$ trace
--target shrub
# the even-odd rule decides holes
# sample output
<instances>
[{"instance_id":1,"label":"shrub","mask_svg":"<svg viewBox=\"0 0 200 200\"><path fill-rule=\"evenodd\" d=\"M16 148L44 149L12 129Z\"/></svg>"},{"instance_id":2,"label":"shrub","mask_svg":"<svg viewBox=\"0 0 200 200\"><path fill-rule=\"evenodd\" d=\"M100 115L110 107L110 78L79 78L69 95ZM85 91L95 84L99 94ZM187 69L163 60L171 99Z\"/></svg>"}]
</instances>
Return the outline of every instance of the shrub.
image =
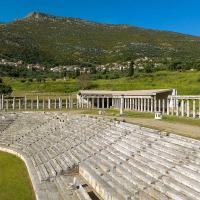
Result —
<instances>
[{"instance_id":1,"label":"shrub","mask_svg":"<svg viewBox=\"0 0 200 200\"><path fill-rule=\"evenodd\" d=\"M25 79L21 79L22 84L23 83L27 81Z\"/></svg>"},{"instance_id":2,"label":"shrub","mask_svg":"<svg viewBox=\"0 0 200 200\"><path fill-rule=\"evenodd\" d=\"M28 82L33 82L33 80L34 79L30 78L29 77Z\"/></svg>"}]
</instances>

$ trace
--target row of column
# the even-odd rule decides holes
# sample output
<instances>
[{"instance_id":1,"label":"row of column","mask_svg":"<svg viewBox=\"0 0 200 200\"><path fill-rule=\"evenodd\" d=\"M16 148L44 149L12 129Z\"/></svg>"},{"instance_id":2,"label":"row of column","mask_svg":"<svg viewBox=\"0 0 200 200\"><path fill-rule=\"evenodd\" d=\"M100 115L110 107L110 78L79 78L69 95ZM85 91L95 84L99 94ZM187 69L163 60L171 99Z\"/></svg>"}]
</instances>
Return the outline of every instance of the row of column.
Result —
<instances>
[{"instance_id":1,"label":"row of column","mask_svg":"<svg viewBox=\"0 0 200 200\"><path fill-rule=\"evenodd\" d=\"M7 99L2 96L1 95L0 102L0 110L6 109L7 110L11 109L14 110L18 110L37 109L35 110L44 109L42 110L49 109L62 109L64 108L69 109L73 108L73 106L74 102L72 98L69 97L65 99L59 97L54 99L50 98L50 97L46 99L45 98L39 99L38 95L36 99L27 99L26 95L24 98L17 98L15 97Z\"/></svg>"},{"instance_id":2,"label":"row of column","mask_svg":"<svg viewBox=\"0 0 200 200\"><path fill-rule=\"evenodd\" d=\"M122 96L117 97L113 98L105 97L100 97L96 96L92 97L82 96L78 96L78 104L77 108L98 108L96 109L102 108L100 109L109 108L113 108L125 110L132 110L144 112L157 112L166 113L168 109L167 108L168 103L166 99L160 99L156 100L155 98L151 97L147 98L143 97L137 98L133 97L129 98Z\"/></svg>"},{"instance_id":3,"label":"row of column","mask_svg":"<svg viewBox=\"0 0 200 200\"><path fill-rule=\"evenodd\" d=\"M182 117L186 116L187 117L200 118L200 98L198 99L193 99L185 98L187 99L177 98L171 98L170 100L171 108L169 112L170 115L182 116Z\"/></svg>"},{"instance_id":4,"label":"row of column","mask_svg":"<svg viewBox=\"0 0 200 200\"><path fill-rule=\"evenodd\" d=\"M113 105L110 105L110 99L112 98L106 97L79 97L77 101L77 107L80 108L93 108L91 109L96 108L98 109L103 108L101 109L107 108L107 109L111 107Z\"/></svg>"},{"instance_id":5,"label":"row of column","mask_svg":"<svg viewBox=\"0 0 200 200\"><path fill-rule=\"evenodd\" d=\"M123 98L123 106L124 110L133 110L143 112L157 112L166 113L167 111L167 100L165 99L160 99L156 100L155 98ZM121 106L121 98L114 98L113 101L114 102L113 105L114 108L120 108Z\"/></svg>"}]
</instances>

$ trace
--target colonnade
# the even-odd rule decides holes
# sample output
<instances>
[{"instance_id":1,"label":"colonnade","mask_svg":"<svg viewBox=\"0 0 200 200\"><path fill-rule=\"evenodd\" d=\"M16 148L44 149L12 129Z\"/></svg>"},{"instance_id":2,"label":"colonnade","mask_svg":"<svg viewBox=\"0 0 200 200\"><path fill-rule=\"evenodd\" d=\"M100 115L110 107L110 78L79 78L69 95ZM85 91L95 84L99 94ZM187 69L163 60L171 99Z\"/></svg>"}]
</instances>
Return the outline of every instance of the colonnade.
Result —
<instances>
[{"instance_id":1,"label":"colonnade","mask_svg":"<svg viewBox=\"0 0 200 200\"><path fill-rule=\"evenodd\" d=\"M112 97L96 96L93 97L89 96L91 97L87 96L89 97L79 96L78 94L77 99L77 108L88 108L107 109L111 108L113 104L113 101Z\"/></svg>"},{"instance_id":2,"label":"colonnade","mask_svg":"<svg viewBox=\"0 0 200 200\"><path fill-rule=\"evenodd\" d=\"M170 100L170 109L168 114L170 115L174 115L178 116L187 117L200 118L200 96L174 96L169 98Z\"/></svg>"},{"instance_id":3,"label":"colonnade","mask_svg":"<svg viewBox=\"0 0 200 200\"><path fill-rule=\"evenodd\" d=\"M123 98L124 104L124 110L132 110L142 112L160 112L164 114L167 112L167 100L165 99L157 99L154 97L125 97ZM115 98L113 99L114 103L113 107L116 108L120 108L121 104L119 103L119 99ZM120 100L121 102L121 99Z\"/></svg>"},{"instance_id":4,"label":"colonnade","mask_svg":"<svg viewBox=\"0 0 200 200\"><path fill-rule=\"evenodd\" d=\"M74 99L70 97L41 97L37 96L35 97L31 97L27 98L27 96L23 97L18 97L6 98L2 95L0 98L0 110L42 110L61 109L69 109L73 108L74 104Z\"/></svg>"},{"instance_id":5,"label":"colonnade","mask_svg":"<svg viewBox=\"0 0 200 200\"><path fill-rule=\"evenodd\" d=\"M130 110L142 112L159 112L163 114L179 116L186 117L200 118L200 96L170 96L165 99L158 99L154 96L126 96L122 95L116 96L77 96L77 99L72 98L71 96L65 97L39 97L41 96L31 97L27 98L27 96L23 97L19 97L5 98L2 94L0 97L0 110L40 110L63 109L68 109L75 108L82 109L87 108L107 109L111 108L115 109L119 109L121 114L122 114L124 110Z\"/></svg>"},{"instance_id":6,"label":"colonnade","mask_svg":"<svg viewBox=\"0 0 200 200\"><path fill-rule=\"evenodd\" d=\"M144 112L162 112L164 115L167 111L167 100L165 99L160 99L156 100L156 98L150 96L146 97L142 97L132 96L133 97L121 96L108 97L102 96L78 96L77 101L79 109L80 108L89 108L106 109L110 108L126 110L132 110Z\"/></svg>"}]
</instances>

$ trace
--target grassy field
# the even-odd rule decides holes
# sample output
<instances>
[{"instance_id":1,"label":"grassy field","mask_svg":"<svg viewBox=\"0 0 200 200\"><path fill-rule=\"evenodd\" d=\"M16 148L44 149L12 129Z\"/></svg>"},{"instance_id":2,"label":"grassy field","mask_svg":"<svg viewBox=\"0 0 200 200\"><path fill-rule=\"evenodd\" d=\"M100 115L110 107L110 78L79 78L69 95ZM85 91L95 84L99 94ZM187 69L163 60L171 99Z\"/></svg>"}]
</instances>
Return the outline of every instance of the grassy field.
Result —
<instances>
[{"instance_id":1,"label":"grassy field","mask_svg":"<svg viewBox=\"0 0 200 200\"><path fill-rule=\"evenodd\" d=\"M0 200L35 200L35 197L27 170L22 160L15 156L10 154L6 153L0 151Z\"/></svg>"},{"instance_id":2,"label":"grassy field","mask_svg":"<svg viewBox=\"0 0 200 200\"><path fill-rule=\"evenodd\" d=\"M136 78L129 78L127 77L118 79L108 80L109 79L103 80L95 80L91 81L91 85L92 89L115 90L127 90L148 89L171 88L178 88L178 93L182 95L195 95L200 94L200 72L194 71L195 72L190 71L184 72L173 72L163 71L155 73L146 75L141 75ZM22 82L18 79L4 78L5 83L12 86L13 90L14 90L13 95L21 96L27 94L31 94L35 95L35 94L58 95L65 95L68 93L78 92L79 88L76 80L55 80L57 81L47 80L44 84L36 81L30 82Z\"/></svg>"},{"instance_id":3,"label":"grassy field","mask_svg":"<svg viewBox=\"0 0 200 200\"><path fill-rule=\"evenodd\" d=\"M21 79L5 78L4 79L5 83L8 85L12 86L13 90L13 95L18 96L22 96L26 94L29 95L42 94L47 96L48 95L52 96L55 95L65 95L69 93L72 93L79 90L78 89L77 81L72 79L68 80L59 80L53 81L50 79L45 82L39 82L35 81L31 82L21 82Z\"/></svg>"},{"instance_id":4,"label":"grassy field","mask_svg":"<svg viewBox=\"0 0 200 200\"><path fill-rule=\"evenodd\" d=\"M179 89L178 90L179 94L186 94L184 95L190 94L194 95L196 94L200 94L200 72L169 72L161 71L163 72L158 72L153 74L145 75L135 78L126 78L115 80L99 80L95 81L96 88L99 89L122 90L146 89L173 88Z\"/></svg>"}]
</instances>

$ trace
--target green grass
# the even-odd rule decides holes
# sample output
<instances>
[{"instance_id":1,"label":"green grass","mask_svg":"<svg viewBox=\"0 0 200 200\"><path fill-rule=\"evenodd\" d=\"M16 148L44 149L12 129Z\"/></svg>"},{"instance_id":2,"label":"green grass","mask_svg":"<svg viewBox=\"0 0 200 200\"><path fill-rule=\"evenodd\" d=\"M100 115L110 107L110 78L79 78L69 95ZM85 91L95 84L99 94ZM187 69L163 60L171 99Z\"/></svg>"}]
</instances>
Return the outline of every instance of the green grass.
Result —
<instances>
[{"instance_id":1,"label":"green grass","mask_svg":"<svg viewBox=\"0 0 200 200\"><path fill-rule=\"evenodd\" d=\"M126 77L118 79L108 80L95 80L91 81L92 89L105 90L129 90L148 89L171 88L176 88L179 94L184 95L200 95L200 72L196 71L176 72L162 71L151 74L141 75L135 78L128 78ZM79 88L76 80L58 80L56 81L48 80L44 83L36 82L37 81L31 82L27 82L23 83L18 79L4 78L5 83L12 86L13 90L14 90L13 95L22 96L26 94L33 95L37 94L54 95L66 95L66 93L70 93L77 92Z\"/></svg>"},{"instance_id":2,"label":"green grass","mask_svg":"<svg viewBox=\"0 0 200 200\"><path fill-rule=\"evenodd\" d=\"M7 85L11 85L13 90L13 95L18 96L22 96L26 94L31 95L39 94L48 95L65 95L68 93L72 93L79 90L76 82L76 80L58 80L54 81L50 80L50 79L43 83L44 82L39 82L35 81L31 82L21 82L21 79L5 78L4 79L4 80Z\"/></svg>"},{"instance_id":3,"label":"green grass","mask_svg":"<svg viewBox=\"0 0 200 200\"><path fill-rule=\"evenodd\" d=\"M116 80L99 80L95 81L96 88L98 89L119 90L129 90L148 89L171 88L175 88L177 89L179 94L189 95L195 95L200 94L200 72L193 72L189 71L185 72L174 72L163 71L155 73L146 75L145 75L135 78L124 78Z\"/></svg>"},{"instance_id":4,"label":"green grass","mask_svg":"<svg viewBox=\"0 0 200 200\"><path fill-rule=\"evenodd\" d=\"M32 187L28 173L26 168L25 165L22 160L15 156L11 154L5 153L0 151L0 200L35 200L35 196Z\"/></svg>"}]
</instances>

